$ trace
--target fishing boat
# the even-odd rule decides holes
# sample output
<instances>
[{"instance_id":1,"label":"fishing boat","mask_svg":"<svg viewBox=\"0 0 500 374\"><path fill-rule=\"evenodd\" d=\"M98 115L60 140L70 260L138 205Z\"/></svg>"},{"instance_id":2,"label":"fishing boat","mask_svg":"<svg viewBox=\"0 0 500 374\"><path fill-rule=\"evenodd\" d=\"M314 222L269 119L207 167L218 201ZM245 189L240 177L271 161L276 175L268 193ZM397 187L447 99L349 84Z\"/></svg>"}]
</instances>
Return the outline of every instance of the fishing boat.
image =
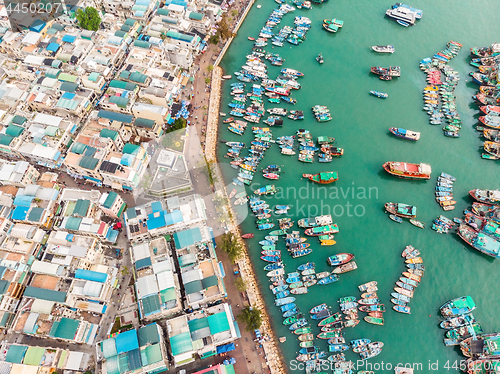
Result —
<instances>
[{"instance_id":1,"label":"fishing boat","mask_svg":"<svg viewBox=\"0 0 500 374\"><path fill-rule=\"evenodd\" d=\"M370 94L379 98L383 98L384 99L388 97L388 95L389 94L378 91L375 91L374 90L370 91Z\"/></svg>"},{"instance_id":2,"label":"fishing boat","mask_svg":"<svg viewBox=\"0 0 500 374\"><path fill-rule=\"evenodd\" d=\"M339 231L337 224L328 224L330 225L325 225L323 226L306 229L304 233L309 236L318 236L327 234L331 234L338 233Z\"/></svg>"},{"instance_id":3,"label":"fishing boat","mask_svg":"<svg viewBox=\"0 0 500 374\"><path fill-rule=\"evenodd\" d=\"M399 217L406 218L416 218L417 212L417 207L406 204L400 203L392 203L390 202L385 204L385 207L386 211L390 213Z\"/></svg>"},{"instance_id":4,"label":"fishing boat","mask_svg":"<svg viewBox=\"0 0 500 374\"><path fill-rule=\"evenodd\" d=\"M425 227L425 223L422 222L415 219L411 219L409 220L411 224L422 229L426 228Z\"/></svg>"},{"instance_id":5,"label":"fishing boat","mask_svg":"<svg viewBox=\"0 0 500 374\"><path fill-rule=\"evenodd\" d=\"M495 204L500 204L500 190L487 190L476 189L469 191L470 196L476 200L477 201L482 203Z\"/></svg>"},{"instance_id":6,"label":"fishing boat","mask_svg":"<svg viewBox=\"0 0 500 374\"><path fill-rule=\"evenodd\" d=\"M279 256L261 256L260 258L264 261L273 263L281 261L281 257Z\"/></svg>"},{"instance_id":7,"label":"fishing boat","mask_svg":"<svg viewBox=\"0 0 500 374\"><path fill-rule=\"evenodd\" d=\"M340 253L335 255L328 257L327 261L330 266L339 266L347 263L353 259L354 255L350 253Z\"/></svg>"},{"instance_id":8,"label":"fishing boat","mask_svg":"<svg viewBox=\"0 0 500 374\"><path fill-rule=\"evenodd\" d=\"M387 68L379 67L371 67L371 72L374 74L382 76L394 77L398 77L401 75L401 71L399 66L391 66Z\"/></svg>"},{"instance_id":9,"label":"fishing boat","mask_svg":"<svg viewBox=\"0 0 500 374\"><path fill-rule=\"evenodd\" d=\"M360 299L358 302L359 304L364 305L378 305L380 302L381 301L377 298L370 298L368 299Z\"/></svg>"},{"instance_id":10,"label":"fishing boat","mask_svg":"<svg viewBox=\"0 0 500 374\"><path fill-rule=\"evenodd\" d=\"M473 311L476 307L475 303L470 296L464 296L449 301L440 307L441 314L446 317L454 316L469 313Z\"/></svg>"},{"instance_id":11,"label":"fishing boat","mask_svg":"<svg viewBox=\"0 0 500 374\"><path fill-rule=\"evenodd\" d=\"M500 240L494 238L488 235L484 232L479 232L475 230L470 225L461 224L458 229L458 234L460 238L475 249L485 254L496 258L500 258Z\"/></svg>"},{"instance_id":12,"label":"fishing boat","mask_svg":"<svg viewBox=\"0 0 500 374\"><path fill-rule=\"evenodd\" d=\"M341 352L345 351L349 349L349 346L345 344L330 344L329 347L329 352Z\"/></svg>"},{"instance_id":13,"label":"fishing boat","mask_svg":"<svg viewBox=\"0 0 500 374\"><path fill-rule=\"evenodd\" d=\"M308 334L303 334L299 336L298 335L298 340L302 342L309 341L313 341L314 339L314 335L310 333L306 333Z\"/></svg>"},{"instance_id":14,"label":"fishing boat","mask_svg":"<svg viewBox=\"0 0 500 374\"><path fill-rule=\"evenodd\" d=\"M254 234L252 233L249 233L241 235L242 238L245 239L249 239L254 237Z\"/></svg>"},{"instance_id":15,"label":"fishing boat","mask_svg":"<svg viewBox=\"0 0 500 374\"><path fill-rule=\"evenodd\" d=\"M356 348L364 347L365 346L371 342L371 340L367 339L357 339L351 341L350 344L353 349Z\"/></svg>"},{"instance_id":16,"label":"fishing boat","mask_svg":"<svg viewBox=\"0 0 500 374\"><path fill-rule=\"evenodd\" d=\"M395 47L392 45L387 45L383 46L377 45L371 47L372 50L379 53L394 53L395 51Z\"/></svg>"},{"instance_id":17,"label":"fishing boat","mask_svg":"<svg viewBox=\"0 0 500 374\"><path fill-rule=\"evenodd\" d=\"M323 285L332 283L338 281L339 278L338 275L334 274L331 274L327 276L318 280L318 284Z\"/></svg>"},{"instance_id":18,"label":"fishing boat","mask_svg":"<svg viewBox=\"0 0 500 374\"><path fill-rule=\"evenodd\" d=\"M334 274L341 274L357 269L357 265L355 261L353 261L346 264L340 266L336 268L331 272Z\"/></svg>"},{"instance_id":19,"label":"fishing boat","mask_svg":"<svg viewBox=\"0 0 500 374\"><path fill-rule=\"evenodd\" d=\"M403 221L403 219L402 218L397 216L393 214L391 214L390 213L389 218L392 220L398 223L402 223Z\"/></svg>"},{"instance_id":20,"label":"fishing boat","mask_svg":"<svg viewBox=\"0 0 500 374\"><path fill-rule=\"evenodd\" d=\"M323 310L327 309L328 307L326 303L322 303L312 308L310 311L311 314L315 314L321 312Z\"/></svg>"},{"instance_id":21,"label":"fishing boat","mask_svg":"<svg viewBox=\"0 0 500 374\"><path fill-rule=\"evenodd\" d=\"M423 163L419 164L415 164L402 162L387 162L383 164L384 170L390 174L400 178L413 179L430 179L432 169L430 165Z\"/></svg>"},{"instance_id":22,"label":"fishing boat","mask_svg":"<svg viewBox=\"0 0 500 374\"><path fill-rule=\"evenodd\" d=\"M415 141L419 140L420 136L420 133L400 128L391 127L390 129L389 127L389 131L396 136L405 139Z\"/></svg>"},{"instance_id":23,"label":"fishing boat","mask_svg":"<svg viewBox=\"0 0 500 374\"><path fill-rule=\"evenodd\" d=\"M379 318L370 316L365 316L363 319L368 323L378 325L384 325L384 320L383 318Z\"/></svg>"},{"instance_id":24,"label":"fishing boat","mask_svg":"<svg viewBox=\"0 0 500 374\"><path fill-rule=\"evenodd\" d=\"M320 53L316 58L316 60L319 64L323 64L324 60L322 54Z\"/></svg>"},{"instance_id":25,"label":"fishing boat","mask_svg":"<svg viewBox=\"0 0 500 374\"><path fill-rule=\"evenodd\" d=\"M316 336L318 337L316 338L321 339L330 339L336 337L340 334L340 330L336 331L338 330L334 331L322 332Z\"/></svg>"},{"instance_id":26,"label":"fishing boat","mask_svg":"<svg viewBox=\"0 0 500 374\"><path fill-rule=\"evenodd\" d=\"M328 184L334 182L338 180L338 176L337 172L320 172L322 173L314 174L303 174L302 176L303 178L307 178L313 182L320 184Z\"/></svg>"}]
</instances>

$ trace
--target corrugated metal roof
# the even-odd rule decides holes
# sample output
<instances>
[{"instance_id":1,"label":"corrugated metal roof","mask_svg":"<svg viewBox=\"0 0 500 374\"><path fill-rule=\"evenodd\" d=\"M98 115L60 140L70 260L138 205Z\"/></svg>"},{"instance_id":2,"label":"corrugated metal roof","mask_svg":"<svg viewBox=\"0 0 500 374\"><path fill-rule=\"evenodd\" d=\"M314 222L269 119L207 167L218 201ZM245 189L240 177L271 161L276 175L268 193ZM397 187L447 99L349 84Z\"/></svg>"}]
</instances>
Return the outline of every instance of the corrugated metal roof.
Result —
<instances>
[{"instance_id":1,"label":"corrugated metal roof","mask_svg":"<svg viewBox=\"0 0 500 374\"><path fill-rule=\"evenodd\" d=\"M12 141L13 141L14 137L8 135L2 134L0 134L0 144L2 145L9 146Z\"/></svg>"},{"instance_id":2,"label":"corrugated metal roof","mask_svg":"<svg viewBox=\"0 0 500 374\"><path fill-rule=\"evenodd\" d=\"M100 132L100 137L109 138L113 140L116 140L118 136L118 132L117 131L105 128L103 128Z\"/></svg>"},{"instance_id":3,"label":"corrugated metal roof","mask_svg":"<svg viewBox=\"0 0 500 374\"><path fill-rule=\"evenodd\" d=\"M136 330L128 330L130 331L123 332L119 334L115 337L117 354L131 351L139 348L138 338Z\"/></svg>"},{"instance_id":4,"label":"corrugated metal roof","mask_svg":"<svg viewBox=\"0 0 500 374\"><path fill-rule=\"evenodd\" d=\"M71 99L68 99L61 97L58 101L56 106L62 108L70 110L75 110L78 106L79 102L75 100Z\"/></svg>"},{"instance_id":5,"label":"corrugated metal roof","mask_svg":"<svg viewBox=\"0 0 500 374\"><path fill-rule=\"evenodd\" d=\"M23 133L25 129L22 127L12 124L8 126L5 132L5 134L13 137L17 137Z\"/></svg>"},{"instance_id":6,"label":"corrugated metal roof","mask_svg":"<svg viewBox=\"0 0 500 374\"><path fill-rule=\"evenodd\" d=\"M87 147L87 145L79 142L76 142L72 144L71 148L71 152L78 154L83 154Z\"/></svg>"},{"instance_id":7,"label":"corrugated metal roof","mask_svg":"<svg viewBox=\"0 0 500 374\"><path fill-rule=\"evenodd\" d=\"M109 98L109 102L115 104L120 107L126 107L129 102L129 98L118 96L112 96Z\"/></svg>"},{"instance_id":8,"label":"corrugated metal roof","mask_svg":"<svg viewBox=\"0 0 500 374\"><path fill-rule=\"evenodd\" d=\"M189 19L198 20L202 20L202 19L204 15L199 13L194 12L190 12L189 17Z\"/></svg>"},{"instance_id":9,"label":"corrugated metal roof","mask_svg":"<svg viewBox=\"0 0 500 374\"><path fill-rule=\"evenodd\" d=\"M187 295L199 292L200 291L204 289L200 280L195 280L195 281L187 283L184 284L185 290L185 292Z\"/></svg>"},{"instance_id":10,"label":"corrugated metal roof","mask_svg":"<svg viewBox=\"0 0 500 374\"><path fill-rule=\"evenodd\" d=\"M160 15L167 16L170 12L170 10L166 8L160 8L157 10L157 14Z\"/></svg>"},{"instance_id":11,"label":"corrugated metal roof","mask_svg":"<svg viewBox=\"0 0 500 374\"><path fill-rule=\"evenodd\" d=\"M16 115L15 115L11 121L12 124L23 125L27 120L24 116Z\"/></svg>"},{"instance_id":12,"label":"corrugated metal roof","mask_svg":"<svg viewBox=\"0 0 500 374\"><path fill-rule=\"evenodd\" d=\"M127 154L137 154L141 148L139 145L134 144L130 143L126 143L123 148L122 153Z\"/></svg>"},{"instance_id":13,"label":"corrugated metal roof","mask_svg":"<svg viewBox=\"0 0 500 374\"><path fill-rule=\"evenodd\" d=\"M125 25L134 26L137 22L136 20L128 18L125 22Z\"/></svg>"},{"instance_id":14,"label":"corrugated metal roof","mask_svg":"<svg viewBox=\"0 0 500 374\"><path fill-rule=\"evenodd\" d=\"M145 83L148 77L147 75L137 72L132 72L134 73L130 74L129 80L136 82L143 83Z\"/></svg>"},{"instance_id":15,"label":"corrugated metal roof","mask_svg":"<svg viewBox=\"0 0 500 374\"><path fill-rule=\"evenodd\" d=\"M77 331L80 321L68 318L63 317L60 321L56 321L53 325L49 334L52 337L64 339L73 340Z\"/></svg>"},{"instance_id":16,"label":"corrugated metal roof","mask_svg":"<svg viewBox=\"0 0 500 374\"><path fill-rule=\"evenodd\" d=\"M149 344L155 344L160 342L160 339L158 331L158 327L156 323L152 323L150 324L145 326L138 329L137 334L138 334L138 338L139 346L141 347L145 346Z\"/></svg>"},{"instance_id":17,"label":"corrugated metal roof","mask_svg":"<svg viewBox=\"0 0 500 374\"><path fill-rule=\"evenodd\" d=\"M78 199L75 204L72 215L74 216L85 217L87 216L87 213L90 206L90 200L82 199Z\"/></svg>"},{"instance_id":18,"label":"corrugated metal roof","mask_svg":"<svg viewBox=\"0 0 500 374\"><path fill-rule=\"evenodd\" d=\"M39 207L35 207L31 209L28 216L28 221L35 222L40 222L40 221L45 210L44 208Z\"/></svg>"},{"instance_id":19,"label":"corrugated metal roof","mask_svg":"<svg viewBox=\"0 0 500 374\"><path fill-rule=\"evenodd\" d=\"M51 290L28 286L25 291L24 296L34 298L53 301L61 303L65 303L67 294L64 292Z\"/></svg>"},{"instance_id":20,"label":"corrugated metal roof","mask_svg":"<svg viewBox=\"0 0 500 374\"><path fill-rule=\"evenodd\" d=\"M146 49L150 49L152 44L146 41L139 40L135 40L134 42L134 46Z\"/></svg>"},{"instance_id":21,"label":"corrugated metal roof","mask_svg":"<svg viewBox=\"0 0 500 374\"><path fill-rule=\"evenodd\" d=\"M75 278L80 279L88 280L94 282L105 283L108 277L109 276L105 273L99 272L83 269L77 269L75 273Z\"/></svg>"},{"instance_id":22,"label":"corrugated metal roof","mask_svg":"<svg viewBox=\"0 0 500 374\"><path fill-rule=\"evenodd\" d=\"M230 330L230 327L226 312L224 311L209 316L207 317L210 329L211 334L214 335L221 332Z\"/></svg>"},{"instance_id":23,"label":"corrugated metal roof","mask_svg":"<svg viewBox=\"0 0 500 374\"><path fill-rule=\"evenodd\" d=\"M89 74L88 80L94 82L96 82L98 79L100 75L100 74L96 72L91 72L93 73Z\"/></svg>"},{"instance_id":24,"label":"corrugated metal roof","mask_svg":"<svg viewBox=\"0 0 500 374\"><path fill-rule=\"evenodd\" d=\"M155 121L150 119L142 118L138 117L140 118L136 118L135 123L136 126L149 128L153 128L154 124L155 126Z\"/></svg>"},{"instance_id":25,"label":"corrugated metal roof","mask_svg":"<svg viewBox=\"0 0 500 374\"><path fill-rule=\"evenodd\" d=\"M125 123L132 123L134 117L131 115L104 110L99 110L98 115L99 118L104 118L108 119L112 121L117 121Z\"/></svg>"},{"instance_id":26,"label":"corrugated metal roof","mask_svg":"<svg viewBox=\"0 0 500 374\"><path fill-rule=\"evenodd\" d=\"M104 207L108 209L110 209L114 203L118 196L118 195L116 192L112 191L110 191L106 199L103 204Z\"/></svg>"},{"instance_id":27,"label":"corrugated metal roof","mask_svg":"<svg viewBox=\"0 0 500 374\"><path fill-rule=\"evenodd\" d=\"M80 225L82 221L82 218L80 217L68 217L66 223L65 228L68 230L72 230L76 231L79 230Z\"/></svg>"},{"instance_id":28,"label":"corrugated metal roof","mask_svg":"<svg viewBox=\"0 0 500 374\"><path fill-rule=\"evenodd\" d=\"M86 169L90 170L94 170L96 167L99 161L99 160L91 156L83 156L79 163L79 166Z\"/></svg>"},{"instance_id":29,"label":"corrugated metal roof","mask_svg":"<svg viewBox=\"0 0 500 374\"><path fill-rule=\"evenodd\" d=\"M111 80L110 84L109 85L110 88L115 88L124 89L130 91L134 91L137 86L136 84L129 82L122 81L116 80Z\"/></svg>"},{"instance_id":30,"label":"corrugated metal roof","mask_svg":"<svg viewBox=\"0 0 500 374\"><path fill-rule=\"evenodd\" d=\"M78 87L78 84L69 82L65 82L61 84L60 89L61 91L74 93Z\"/></svg>"},{"instance_id":31,"label":"corrugated metal roof","mask_svg":"<svg viewBox=\"0 0 500 374\"><path fill-rule=\"evenodd\" d=\"M77 79L79 77L69 74L65 73L61 73L58 77L58 80L63 81L69 82L73 82L74 83Z\"/></svg>"},{"instance_id":32,"label":"corrugated metal roof","mask_svg":"<svg viewBox=\"0 0 500 374\"><path fill-rule=\"evenodd\" d=\"M191 336L189 332L187 332L172 336L170 338L170 343L173 355L176 356L193 350L193 344L192 346Z\"/></svg>"}]
</instances>

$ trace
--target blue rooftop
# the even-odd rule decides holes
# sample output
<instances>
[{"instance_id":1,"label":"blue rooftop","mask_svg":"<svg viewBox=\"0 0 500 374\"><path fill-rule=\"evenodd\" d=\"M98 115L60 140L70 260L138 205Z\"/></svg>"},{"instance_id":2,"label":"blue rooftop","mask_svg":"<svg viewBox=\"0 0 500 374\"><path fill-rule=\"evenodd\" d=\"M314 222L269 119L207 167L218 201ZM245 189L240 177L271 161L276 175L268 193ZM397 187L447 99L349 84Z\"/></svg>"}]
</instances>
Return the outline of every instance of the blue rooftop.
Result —
<instances>
[{"instance_id":1,"label":"blue rooftop","mask_svg":"<svg viewBox=\"0 0 500 374\"><path fill-rule=\"evenodd\" d=\"M46 47L46 51L47 50L51 52L57 52L60 47L59 44L53 42L51 43Z\"/></svg>"},{"instance_id":2,"label":"blue rooftop","mask_svg":"<svg viewBox=\"0 0 500 374\"><path fill-rule=\"evenodd\" d=\"M65 35L62 39L63 42L73 43L76 40L76 36L70 35Z\"/></svg>"},{"instance_id":3,"label":"blue rooftop","mask_svg":"<svg viewBox=\"0 0 500 374\"><path fill-rule=\"evenodd\" d=\"M119 334L115 337L116 349L118 355L125 352L129 352L135 349L138 349L139 347L138 339L136 330L130 330Z\"/></svg>"},{"instance_id":4,"label":"blue rooftop","mask_svg":"<svg viewBox=\"0 0 500 374\"><path fill-rule=\"evenodd\" d=\"M15 220L25 220L29 209L29 207L17 206L14 210L12 214L12 219Z\"/></svg>"},{"instance_id":5,"label":"blue rooftop","mask_svg":"<svg viewBox=\"0 0 500 374\"><path fill-rule=\"evenodd\" d=\"M80 279L88 280L102 283L106 282L106 280L108 276L106 273L97 272L83 269L77 269L75 273L75 278Z\"/></svg>"},{"instance_id":6,"label":"blue rooftop","mask_svg":"<svg viewBox=\"0 0 500 374\"><path fill-rule=\"evenodd\" d=\"M162 206L161 202L157 201L156 201L152 203L151 206L153 212L158 212L162 210L163 209Z\"/></svg>"},{"instance_id":7,"label":"blue rooftop","mask_svg":"<svg viewBox=\"0 0 500 374\"><path fill-rule=\"evenodd\" d=\"M167 225L171 225L177 223L182 222L183 220L182 214L180 210L176 210L171 213L166 215L165 218L165 220Z\"/></svg>"},{"instance_id":8,"label":"blue rooftop","mask_svg":"<svg viewBox=\"0 0 500 374\"><path fill-rule=\"evenodd\" d=\"M22 196L17 196L14 200L13 204L16 206L30 207L32 201L34 198L34 196L20 195Z\"/></svg>"}]
</instances>

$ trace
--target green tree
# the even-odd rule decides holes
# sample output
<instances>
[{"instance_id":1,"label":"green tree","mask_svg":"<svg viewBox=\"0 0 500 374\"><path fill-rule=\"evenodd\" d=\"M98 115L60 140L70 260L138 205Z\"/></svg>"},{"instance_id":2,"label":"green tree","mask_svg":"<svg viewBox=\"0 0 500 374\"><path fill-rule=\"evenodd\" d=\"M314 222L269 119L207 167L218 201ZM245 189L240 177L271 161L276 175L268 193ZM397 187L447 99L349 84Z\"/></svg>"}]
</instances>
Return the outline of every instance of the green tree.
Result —
<instances>
[{"instance_id":1,"label":"green tree","mask_svg":"<svg viewBox=\"0 0 500 374\"><path fill-rule=\"evenodd\" d=\"M185 128L187 124L187 120L183 118L177 118L179 119L175 119L174 123L166 130L166 134L167 133Z\"/></svg>"},{"instance_id":2,"label":"green tree","mask_svg":"<svg viewBox=\"0 0 500 374\"><path fill-rule=\"evenodd\" d=\"M209 44L210 43L214 45L217 45L219 43L220 39L219 34L218 36L218 32L217 34L210 36L209 40Z\"/></svg>"},{"instance_id":3,"label":"green tree","mask_svg":"<svg viewBox=\"0 0 500 374\"><path fill-rule=\"evenodd\" d=\"M213 71L214 70L214 66L211 64L207 66L207 70L209 73Z\"/></svg>"},{"instance_id":4,"label":"green tree","mask_svg":"<svg viewBox=\"0 0 500 374\"><path fill-rule=\"evenodd\" d=\"M246 284L243 279L244 278L238 277L235 281L235 285L236 289L240 292L242 292L246 291Z\"/></svg>"},{"instance_id":5,"label":"green tree","mask_svg":"<svg viewBox=\"0 0 500 374\"><path fill-rule=\"evenodd\" d=\"M226 40L232 37L233 34L230 29L228 23L226 15L224 13L219 24L218 34L222 40Z\"/></svg>"},{"instance_id":6,"label":"green tree","mask_svg":"<svg viewBox=\"0 0 500 374\"><path fill-rule=\"evenodd\" d=\"M91 7L87 7L83 10L79 8L76 13L76 17L78 21L80 27L87 30L97 31L101 23L101 18L98 12L95 8Z\"/></svg>"},{"instance_id":7,"label":"green tree","mask_svg":"<svg viewBox=\"0 0 500 374\"><path fill-rule=\"evenodd\" d=\"M235 17L238 15L238 10L235 9L231 11L232 16Z\"/></svg>"},{"instance_id":8,"label":"green tree","mask_svg":"<svg viewBox=\"0 0 500 374\"><path fill-rule=\"evenodd\" d=\"M208 77L206 78L205 79L205 84L208 84L206 85L210 84L211 80L212 79Z\"/></svg>"},{"instance_id":9,"label":"green tree","mask_svg":"<svg viewBox=\"0 0 500 374\"><path fill-rule=\"evenodd\" d=\"M239 241L234 237L233 233L229 232L222 235L222 250L227 253L230 260L233 264L241 257L243 253L243 249Z\"/></svg>"},{"instance_id":10,"label":"green tree","mask_svg":"<svg viewBox=\"0 0 500 374\"><path fill-rule=\"evenodd\" d=\"M246 331L252 331L261 327L262 321L261 310L247 306L242 311L237 317L238 320L246 325Z\"/></svg>"}]
</instances>

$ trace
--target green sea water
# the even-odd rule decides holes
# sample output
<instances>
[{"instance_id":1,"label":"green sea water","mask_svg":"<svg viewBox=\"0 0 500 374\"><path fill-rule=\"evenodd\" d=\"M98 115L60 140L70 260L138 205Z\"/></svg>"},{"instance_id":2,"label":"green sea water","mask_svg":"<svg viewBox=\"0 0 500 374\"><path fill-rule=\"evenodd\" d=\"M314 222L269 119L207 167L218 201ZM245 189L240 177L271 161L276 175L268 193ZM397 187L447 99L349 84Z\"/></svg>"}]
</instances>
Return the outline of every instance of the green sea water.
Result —
<instances>
[{"instance_id":1,"label":"green sea water","mask_svg":"<svg viewBox=\"0 0 500 374\"><path fill-rule=\"evenodd\" d=\"M285 16L275 32L285 25L293 25L293 18L300 14L312 19L312 27L305 42L296 47L286 42L283 48L268 46L265 50L280 53L286 60L283 66L302 71L306 76L299 79L303 89L292 92L298 103L295 107L285 103L278 106L305 111L305 121L286 120L283 128L273 128L273 136L293 135L298 128L308 128L314 136L327 135L337 138L336 145L345 149L344 156L328 164L302 164L293 156L283 156L276 145L269 149L259 168L269 164L283 165L285 172L275 186L289 190L267 199L270 205L292 204L291 216L294 220L323 213L331 213L339 227L335 246L321 247L313 237L308 240L314 250L311 255L298 259L290 259L281 240L280 245L288 273L306 261L315 261L317 272L330 270L325 258L335 253L350 252L355 254L359 269L341 276L338 282L325 286L315 285L307 295L297 295L297 304L308 317L309 308L326 301L336 312L340 296L360 296L357 285L374 280L378 282L378 295L387 308L384 326L370 325L363 321L353 329L344 329L346 340L365 338L386 343L382 353L369 361L376 372L393 372L388 365L412 364L419 373L439 373L454 372L462 357L458 348L443 346L444 331L437 326L441 320L437 309L448 299L470 294L478 305L474 314L486 332L500 331L498 286L500 261L484 256L467 245L453 233L441 235L430 229L433 219L441 213L450 218L463 216L462 211L472 204L467 191L476 188L500 188L498 162L481 159L481 140L472 126L477 123L478 109L471 97L477 88L468 75L472 68L469 63L469 47L490 45L498 40L500 25L498 2L493 0L413 1L410 5L423 10L423 17L416 26L405 28L383 16L392 2L331 0L310 10L297 10ZM458 109L463 121L460 139L445 138L440 126L430 126L428 115L422 109L422 89L426 86L425 75L419 68L419 62L444 48L450 39L462 43L464 48L449 64L460 73L461 80L456 91ZM251 255L277 336L287 336L287 341L280 346L291 373L304 372L293 368L293 361L299 349L298 341L282 323L281 313L274 304L260 256L259 242L266 234L255 229L254 217L248 216L242 224L242 232L255 232L255 238L248 241ZM392 310L390 294L405 265L401 253L408 243L421 250L426 268L425 275L411 303L412 315L402 315ZM239 70L252 46L247 36L256 37L276 3L258 0L261 10L254 6L221 64L227 75ZM390 160L432 164L433 173L430 181L409 181L393 178L384 172L381 165ZM412 204L418 206L418 218L429 227L422 231L406 222L399 224L392 222L384 212L383 205L388 201ZM442 171L456 176L454 198L458 202L453 212L443 212L434 199L435 180ZM332 190L318 196L318 186L300 178L302 174L330 170L339 172L339 180L326 188L338 187L338 195ZM403 76L390 82L381 81L369 72L371 66L400 65ZM394 126L422 132L418 143L395 138L387 129ZM322 124L315 121L309 109L316 104L328 106L334 120ZM243 138L227 131L227 125L221 124L220 139L250 143L253 137L249 128ZM327 33L321 26L323 18L340 18L345 26L336 34ZM394 44L395 54L378 54L370 50L370 45ZM225 84L221 111L229 113L229 84ZM249 192L269 182L258 172ZM237 172L226 164L222 169L228 184ZM389 99L383 100L369 95L370 89L389 93ZM269 65L269 77L274 79L281 69ZM229 160L222 157L228 147L221 145L218 150L223 164ZM318 53L323 53L325 62L321 66L314 60ZM327 342L315 340L321 349L327 350ZM357 356L351 351L346 356L356 362ZM239 215L245 216L244 208L238 208ZM320 329L313 327L313 333L318 334ZM266 109L276 105L266 103Z\"/></svg>"}]
</instances>

